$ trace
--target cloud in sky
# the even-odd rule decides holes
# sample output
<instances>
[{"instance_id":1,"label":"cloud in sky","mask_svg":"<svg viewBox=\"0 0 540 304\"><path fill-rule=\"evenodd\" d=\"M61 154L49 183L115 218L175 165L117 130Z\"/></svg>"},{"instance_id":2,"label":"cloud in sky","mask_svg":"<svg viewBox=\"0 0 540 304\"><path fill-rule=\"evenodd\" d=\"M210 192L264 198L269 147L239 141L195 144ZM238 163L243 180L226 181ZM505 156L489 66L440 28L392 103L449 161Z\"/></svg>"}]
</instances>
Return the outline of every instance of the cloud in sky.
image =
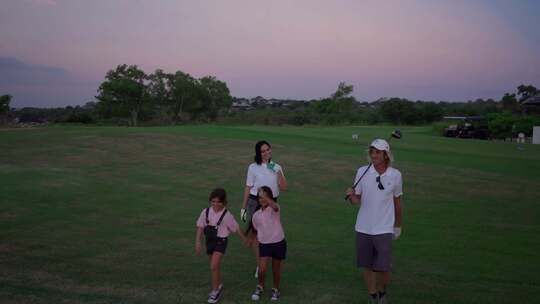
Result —
<instances>
[{"instance_id":1,"label":"cloud in sky","mask_svg":"<svg viewBox=\"0 0 540 304\"><path fill-rule=\"evenodd\" d=\"M0 86L17 85L34 85L57 84L69 84L71 81L69 72L62 68L27 64L14 58L6 57L0 57Z\"/></svg>"},{"instance_id":2,"label":"cloud in sky","mask_svg":"<svg viewBox=\"0 0 540 304\"><path fill-rule=\"evenodd\" d=\"M62 106L80 104L90 101L91 98L84 99L80 96L93 96L99 83L85 81L74 75L65 69L57 67L29 64L14 58L6 57L0 57L0 94L9 94L13 95L12 107L37 106Z\"/></svg>"}]
</instances>

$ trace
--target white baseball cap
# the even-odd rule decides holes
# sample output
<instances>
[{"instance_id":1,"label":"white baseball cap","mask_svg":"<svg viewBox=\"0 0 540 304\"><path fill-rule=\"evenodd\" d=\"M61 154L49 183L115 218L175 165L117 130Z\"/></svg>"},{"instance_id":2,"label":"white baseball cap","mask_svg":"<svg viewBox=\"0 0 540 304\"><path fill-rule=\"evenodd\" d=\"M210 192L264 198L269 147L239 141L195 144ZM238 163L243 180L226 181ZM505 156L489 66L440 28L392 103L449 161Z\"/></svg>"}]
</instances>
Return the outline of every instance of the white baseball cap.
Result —
<instances>
[{"instance_id":1,"label":"white baseball cap","mask_svg":"<svg viewBox=\"0 0 540 304\"><path fill-rule=\"evenodd\" d=\"M371 142L370 147L374 147L376 149L381 151L385 151L390 152L390 147L387 141L383 139L376 139Z\"/></svg>"}]
</instances>

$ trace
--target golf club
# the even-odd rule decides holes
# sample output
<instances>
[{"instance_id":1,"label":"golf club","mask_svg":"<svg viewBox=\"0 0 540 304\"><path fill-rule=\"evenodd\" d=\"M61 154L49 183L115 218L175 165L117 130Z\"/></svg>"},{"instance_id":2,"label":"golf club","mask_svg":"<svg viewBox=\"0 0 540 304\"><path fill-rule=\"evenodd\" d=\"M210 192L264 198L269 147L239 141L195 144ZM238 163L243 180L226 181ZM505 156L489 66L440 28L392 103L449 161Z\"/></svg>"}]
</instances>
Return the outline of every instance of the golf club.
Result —
<instances>
[{"instance_id":1,"label":"golf club","mask_svg":"<svg viewBox=\"0 0 540 304\"><path fill-rule=\"evenodd\" d=\"M389 142L392 138L401 139L402 137L402 132L398 129L397 129L393 131L388 139ZM353 183L352 188L354 189L358 184L370 168L372 166L371 162L366 169L362 174L358 180L359 181L354 182L353 180ZM349 196L347 194L344 198L344 200L348 200Z\"/></svg>"},{"instance_id":2,"label":"golf club","mask_svg":"<svg viewBox=\"0 0 540 304\"><path fill-rule=\"evenodd\" d=\"M400 130L398 129L397 129L393 131L388 139L389 142L392 138L400 139L402 138L402 134Z\"/></svg>"}]
</instances>

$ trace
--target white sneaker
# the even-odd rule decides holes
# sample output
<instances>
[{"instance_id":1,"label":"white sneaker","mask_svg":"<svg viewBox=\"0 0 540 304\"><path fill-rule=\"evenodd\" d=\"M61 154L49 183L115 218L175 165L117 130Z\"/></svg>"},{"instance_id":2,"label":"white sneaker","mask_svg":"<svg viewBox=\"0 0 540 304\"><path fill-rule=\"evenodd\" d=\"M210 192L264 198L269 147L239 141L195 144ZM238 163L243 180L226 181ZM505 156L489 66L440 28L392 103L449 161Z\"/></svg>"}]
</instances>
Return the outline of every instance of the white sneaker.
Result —
<instances>
[{"instance_id":1,"label":"white sneaker","mask_svg":"<svg viewBox=\"0 0 540 304\"><path fill-rule=\"evenodd\" d=\"M223 284L220 284L218 287L218 291L219 289L220 293L223 287ZM208 294L208 296L210 296L214 290L211 290Z\"/></svg>"},{"instance_id":2,"label":"white sneaker","mask_svg":"<svg viewBox=\"0 0 540 304\"><path fill-rule=\"evenodd\" d=\"M386 294L385 294L381 296L381 294L379 294L378 299L378 304L385 304L387 303L386 298Z\"/></svg>"},{"instance_id":3,"label":"white sneaker","mask_svg":"<svg viewBox=\"0 0 540 304\"><path fill-rule=\"evenodd\" d=\"M254 277L257 278L258 278L258 274L259 268L257 265L256 270L254 274Z\"/></svg>"},{"instance_id":4,"label":"white sneaker","mask_svg":"<svg viewBox=\"0 0 540 304\"><path fill-rule=\"evenodd\" d=\"M255 301L259 301L262 294L264 290L262 286L258 285L257 285L255 290L251 297L252 300Z\"/></svg>"},{"instance_id":5,"label":"white sneaker","mask_svg":"<svg viewBox=\"0 0 540 304\"><path fill-rule=\"evenodd\" d=\"M220 284L217 290L212 290L209 295L209 297L207 301L207 303L213 304L218 302L221 296L223 287L222 284Z\"/></svg>"},{"instance_id":6,"label":"white sneaker","mask_svg":"<svg viewBox=\"0 0 540 304\"><path fill-rule=\"evenodd\" d=\"M278 289L276 288L272 288L272 294L271 299L272 301L276 301L279 300L280 296L280 293Z\"/></svg>"}]
</instances>

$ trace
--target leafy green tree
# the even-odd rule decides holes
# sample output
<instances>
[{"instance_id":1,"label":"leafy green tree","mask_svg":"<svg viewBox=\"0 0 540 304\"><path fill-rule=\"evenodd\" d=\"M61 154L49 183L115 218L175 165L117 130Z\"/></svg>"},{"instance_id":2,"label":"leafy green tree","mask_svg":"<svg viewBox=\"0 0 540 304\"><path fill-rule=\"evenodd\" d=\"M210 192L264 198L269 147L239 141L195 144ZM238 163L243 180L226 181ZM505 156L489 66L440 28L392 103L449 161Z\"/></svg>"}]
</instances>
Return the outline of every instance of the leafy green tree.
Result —
<instances>
[{"instance_id":1,"label":"leafy green tree","mask_svg":"<svg viewBox=\"0 0 540 304\"><path fill-rule=\"evenodd\" d=\"M335 93L332 94L331 99L333 100L337 100L349 98L352 93L354 89L353 85L348 85L344 82L340 82L338 85L338 87Z\"/></svg>"},{"instance_id":2,"label":"leafy green tree","mask_svg":"<svg viewBox=\"0 0 540 304\"><path fill-rule=\"evenodd\" d=\"M148 75L148 90L154 109L158 114L160 120L165 121L171 121L171 116L170 109L172 101L171 90L171 80L173 77L173 75L169 73L165 73L162 69L158 69L152 74Z\"/></svg>"},{"instance_id":3,"label":"leafy green tree","mask_svg":"<svg viewBox=\"0 0 540 304\"><path fill-rule=\"evenodd\" d=\"M5 124L9 120L8 116L10 115L10 104L12 97L11 95L1 95L0 98L0 124Z\"/></svg>"},{"instance_id":4,"label":"leafy green tree","mask_svg":"<svg viewBox=\"0 0 540 304\"><path fill-rule=\"evenodd\" d=\"M207 76L200 79L196 79L190 75L179 70L173 74L166 73L159 69L152 74L148 76L148 91L155 108L162 119L177 122L205 117L214 121L217 117L220 110L229 108L232 103L232 98L229 90L225 82L219 80L212 76Z\"/></svg>"},{"instance_id":5,"label":"leafy green tree","mask_svg":"<svg viewBox=\"0 0 540 304\"><path fill-rule=\"evenodd\" d=\"M531 85L523 85L523 84L517 87L517 94L518 100L520 103L524 101L530 97L533 96L537 95L540 91L535 87Z\"/></svg>"},{"instance_id":6,"label":"leafy green tree","mask_svg":"<svg viewBox=\"0 0 540 304\"><path fill-rule=\"evenodd\" d=\"M515 112L519 111L519 104L516 98L516 95L514 94L505 93L505 94L501 100L502 107L504 111Z\"/></svg>"},{"instance_id":7,"label":"leafy green tree","mask_svg":"<svg viewBox=\"0 0 540 304\"><path fill-rule=\"evenodd\" d=\"M184 114L197 112L201 107L201 103L199 99L197 99L197 80L190 75L181 71L178 71L168 79L168 84L170 91L169 108L172 116L175 121L180 121L185 120Z\"/></svg>"},{"instance_id":8,"label":"leafy green tree","mask_svg":"<svg viewBox=\"0 0 540 304\"><path fill-rule=\"evenodd\" d=\"M512 136L513 126L515 122L515 119L510 111L506 111L501 113L492 113L487 115L488 121L488 127L490 131L492 137L497 138L506 138Z\"/></svg>"},{"instance_id":9,"label":"leafy green tree","mask_svg":"<svg viewBox=\"0 0 540 304\"><path fill-rule=\"evenodd\" d=\"M149 79L148 87L148 91L153 100L157 103L162 104L166 103L168 98L170 98L170 92L169 81L172 76L171 74L165 73L162 69L158 69L152 74L148 75L148 81Z\"/></svg>"},{"instance_id":10,"label":"leafy green tree","mask_svg":"<svg viewBox=\"0 0 540 304\"><path fill-rule=\"evenodd\" d=\"M350 113L354 106L356 99L351 95L353 91L353 85L348 85L344 82L340 82L336 91L330 97L322 99L313 103L313 107L317 113L325 114L329 114ZM336 117L337 118L331 119L336 122L340 119Z\"/></svg>"},{"instance_id":11,"label":"leafy green tree","mask_svg":"<svg viewBox=\"0 0 540 304\"><path fill-rule=\"evenodd\" d=\"M418 123L430 123L441 120L443 116L443 112L442 107L437 104L433 102L417 102L416 101L415 106L418 110L420 115L419 120L415 122Z\"/></svg>"},{"instance_id":12,"label":"leafy green tree","mask_svg":"<svg viewBox=\"0 0 540 304\"><path fill-rule=\"evenodd\" d=\"M388 121L395 124L410 124L419 123L418 121L421 116L419 112L415 108L413 102L406 99L394 98L385 101L381 104L379 109L383 117Z\"/></svg>"},{"instance_id":13,"label":"leafy green tree","mask_svg":"<svg viewBox=\"0 0 540 304\"><path fill-rule=\"evenodd\" d=\"M540 125L540 117L532 115L521 117L520 118L516 120L513 126L513 132L515 136L519 133L523 133L527 136L529 136L529 137L533 135L533 130L534 126L536 126Z\"/></svg>"},{"instance_id":14,"label":"leafy green tree","mask_svg":"<svg viewBox=\"0 0 540 304\"><path fill-rule=\"evenodd\" d=\"M5 114L9 112L10 110L10 103L12 99L12 96L8 94L6 95L4 95L0 96L0 114Z\"/></svg>"},{"instance_id":15,"label":"leafy green tree","mask_svg":"<svg viewBox=\"0 0 540 304\"><path fill-rule=\"evenodd\" d=\"M140 113L144 105L150 100L146 84L147 75L135 65L127 65L123 64L118 66L115 70L110 70L105 77L106 80L101 84L98 90L99 94L96 98L105 104L109 104L113 106L118 106L128 112L130 117L130 125L137 126Z\"/></svg>"},{"instance_id":16,"label":"leafy green tree","mask_svg":"<svg viewBox=\"0 0 540 304\"><path fill-rule=\"evenodd\" d=\"M202 78L198 81L200 96L202 100L202 109L205 115L207 115L209 119L214 120L217 118L218 114L221 109L229 109L232 103L232 98L229 90L225 82L219 80L212 76L207 76Z\"/></svg>"}]
</instances>

